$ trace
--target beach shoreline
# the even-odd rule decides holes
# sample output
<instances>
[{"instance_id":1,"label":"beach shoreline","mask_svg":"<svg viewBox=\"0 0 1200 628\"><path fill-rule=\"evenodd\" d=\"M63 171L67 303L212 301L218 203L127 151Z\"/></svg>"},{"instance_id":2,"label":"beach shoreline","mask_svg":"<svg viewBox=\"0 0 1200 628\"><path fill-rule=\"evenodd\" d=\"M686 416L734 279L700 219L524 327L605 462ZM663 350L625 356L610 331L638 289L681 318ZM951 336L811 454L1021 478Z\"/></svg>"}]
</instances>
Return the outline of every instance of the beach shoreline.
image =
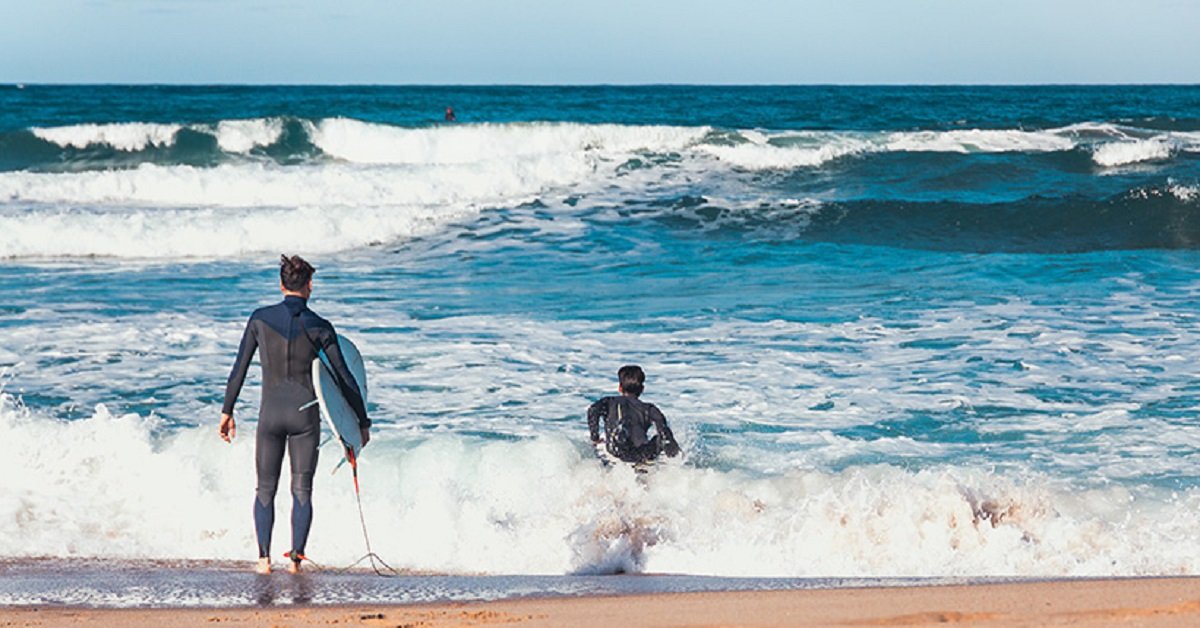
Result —
<instances>
[{"instance_id":1,"label":"beach shoreline","mask_svg":"<svg viewBox=\"0 0 1200 628\"><path fill-rule=\"evenodd\" d=\"M467 626L471 625L572 626L628 625L723 626L817 626L840 625L883 626L965 623L975 625L1071 625L1075 626L1130 625L1180 626L1200 623L1200 577L1149 577L1137 578L1059 580L957 585L845 588L773 591L735 591L510 598L496 601L401 604L305 605L211 608L146 608L106 609L53 606L6 607L0 610L4 626L90 625L151 626L271 625L276 626Z\"/></svg>"}]
</instances>

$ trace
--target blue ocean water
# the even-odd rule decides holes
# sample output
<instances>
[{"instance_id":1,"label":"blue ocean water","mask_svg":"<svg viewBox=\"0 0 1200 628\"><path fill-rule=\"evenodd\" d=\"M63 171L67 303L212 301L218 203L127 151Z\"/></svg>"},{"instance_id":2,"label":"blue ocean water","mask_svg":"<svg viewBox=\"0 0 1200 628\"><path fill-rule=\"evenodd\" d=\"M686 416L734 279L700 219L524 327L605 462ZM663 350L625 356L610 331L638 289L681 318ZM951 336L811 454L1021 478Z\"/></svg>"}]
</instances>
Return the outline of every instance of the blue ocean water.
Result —
<instances>
[{"instance_id":1,"label":"blue ocean water","mask_svg":"<svg viewBox=\"0 0 1200 628\"><path fill-rule=\"evenodd\" d=\"M240 438L228 447L214 435L223 387L247 314L277 298L278 253L302 253L319 268L312 307L357 341L367 360L378 436L363 458L364 499L377 551L406 568L444 573L560 574L622 571L731 576L836 577L1165 574L1200 572L1195 514L1200 506L1200 386L1193 378L1200 338L1200 87L86 87L0 86L0 375L0 515L20 532L0 538L0 555L231 559L250 557L256 371L239 403ZM684 445L684 460L661 466L646 482L598 465L586 444L585 405L615 388L615 369L632 361L646 367L648 398L663 408ZM311 555L336 564L362 554L349 478L319 471ZM446 106L455 107L458 123L440 120Z\"/></svg>"}]
</instances>

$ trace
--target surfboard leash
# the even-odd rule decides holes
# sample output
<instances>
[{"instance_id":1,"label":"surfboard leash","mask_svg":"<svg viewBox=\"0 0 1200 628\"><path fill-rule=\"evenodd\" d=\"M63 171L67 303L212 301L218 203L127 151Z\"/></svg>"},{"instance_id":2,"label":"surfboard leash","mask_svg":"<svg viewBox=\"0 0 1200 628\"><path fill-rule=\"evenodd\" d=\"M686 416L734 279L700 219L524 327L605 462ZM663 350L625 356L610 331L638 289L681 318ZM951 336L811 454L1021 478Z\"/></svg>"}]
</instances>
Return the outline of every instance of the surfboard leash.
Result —
<instances>
[{"instance_id":1,"label":"surfboard leash","mask_svg":"<svg viewBox=\"0 0 1200 628\"><path fill-rule=\"evenodd\" d=\"M351 447L345 447L345 453L352 470L357 507L367 553L346 567L338 568L326 567L302 554L294 557L292 551L285 552L284 557L293 560L307 561L320 571L331 571L339 573L350 571L365 561L369 561L370 566L376 575L382 577L398 577L401 573L384 561L371 547L363 509L357 471L357 461Z\"/></svg>"},{"instance_id":2,"label":"surfboard leash","mask_svg":"<svg viewBox=\"0 0 1200 628\"><path fill-rule=\"evenodd\" d=\"M347 570L361 563L365 560L369 560L371 566L376 575L382 577L395 577L400 575L398 571L390 566L377 554L372 550L361 499L357 469L357 461L352 448L346 447L346 455L351 467L355 490L356 501L360 518L360 523L364 538L367 553L349 566Z\"/></svg>"}]
</instances>

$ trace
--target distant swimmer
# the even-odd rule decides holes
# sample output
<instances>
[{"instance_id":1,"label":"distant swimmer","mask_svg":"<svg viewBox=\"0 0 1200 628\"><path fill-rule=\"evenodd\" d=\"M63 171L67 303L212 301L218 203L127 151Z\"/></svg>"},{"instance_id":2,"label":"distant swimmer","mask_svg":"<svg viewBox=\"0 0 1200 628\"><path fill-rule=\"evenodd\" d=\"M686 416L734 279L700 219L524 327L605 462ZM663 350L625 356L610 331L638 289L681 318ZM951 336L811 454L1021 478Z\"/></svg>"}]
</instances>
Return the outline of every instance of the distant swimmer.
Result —
<instances>
[{"instance_id":1,"label":"distant swimmer","mask_svg":"<svg viewBox=\"0 0 1200 628\"><path fill-rule=\"evenodd\" d=\"M446 122L456 122L456 115L452 107L446 107L445 111L444 118Z\"/></svg>"},{"instance_id":2,"label":"distant swimmer","mask_svg":"<svg viewBox=\"0 0 1200 628\"><path fill-rule=\"evenodd\" d=\"M299 256L281 256L280 286L284 296L283 302L256 310L247 323L227 385L219 430L222 439L230 443L236 432L233 410L255 351L261 347L262 397L256 434L257 491L253 509L259 556L256 571L265 574L271 571L269 554L274 518L274 502L286 445L291 467L292 522L291 573L299 573L313 514L311 500L313 476L316 469L320 428L319 410L311 401L315 396L310 366L321 348L338 376L342 393L358 417L363 444L369 440L368 428L370 424L359 388L343 357L334 327L306 306L312 291L313 267Z\"/></svg>"},{"instance_id":3,"label":"distant swimmer","mask_svg":"<svg viewBox=\"0 0 1200 628\"><path fill-rule=\"evenodd\" d=\"M599 426L602 418L605 432L605 447L610 454L625 462L640 463L654 460L663 452L672 457L679 454L680 450L662 412L655 406L639 399L644 389L645 375L640 366L628 365L620 368L618 372L618 391L622 394L602 398L591 405L588 410L588 427L593 444L600 444ZM653 438L648 438L648 430L652 425L656 433Z\"/></svg>"}]
</instances>

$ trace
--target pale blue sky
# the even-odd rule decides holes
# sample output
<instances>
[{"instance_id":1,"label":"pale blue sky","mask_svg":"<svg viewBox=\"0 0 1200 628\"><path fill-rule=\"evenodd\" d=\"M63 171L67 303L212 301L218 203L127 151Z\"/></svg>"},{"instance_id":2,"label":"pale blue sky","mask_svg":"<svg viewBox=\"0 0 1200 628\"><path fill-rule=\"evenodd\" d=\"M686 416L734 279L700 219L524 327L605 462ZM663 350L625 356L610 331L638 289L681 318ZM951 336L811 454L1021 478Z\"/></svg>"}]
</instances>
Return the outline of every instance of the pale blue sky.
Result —
<instances>
[{"instance_id":1,"label":"pale blue sky","mask_svg":"<svg viewBox=\"0 0 1200 628\"><path fill-rule=\"evenodd\" d=\"M0 82L489 84L680 83L993 83L1200 82L1200 0L361 0L0 0Z\"/></svg>"}]
</instances>

